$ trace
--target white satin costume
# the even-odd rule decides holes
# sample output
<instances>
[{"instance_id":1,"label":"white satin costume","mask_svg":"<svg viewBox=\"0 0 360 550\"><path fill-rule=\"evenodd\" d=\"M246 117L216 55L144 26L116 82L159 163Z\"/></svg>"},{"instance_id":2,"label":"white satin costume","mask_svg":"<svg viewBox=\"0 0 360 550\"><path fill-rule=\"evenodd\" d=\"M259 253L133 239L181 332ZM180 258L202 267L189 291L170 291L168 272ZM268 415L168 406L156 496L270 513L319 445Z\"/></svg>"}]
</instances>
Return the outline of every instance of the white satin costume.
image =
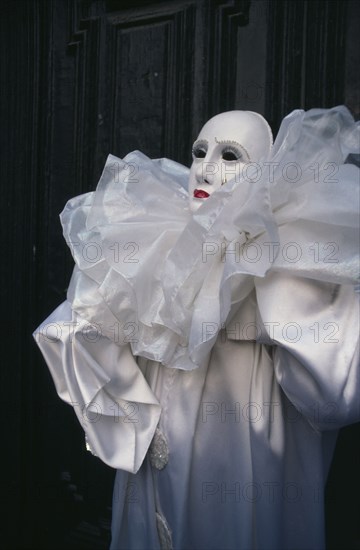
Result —
<instances>
[{"instance_id":1,"label":"white satin costume","mask_svg":"<svg viewBox=\"0 0 360 550\"><path fill-rule=\"evenodd\" d=\"M269 157L248 170L239 181L230 180L206 200L193 216L189 211L187 185L189 169L167 159L152 160L136 150L123 160L109 155L96 191L69 200L60 218L76 263L66 299L34 333L52 375L60 398L73 405L92 452L118 471L114 489L111 549L151 550L161 548L181 550L320 549L324 547L323 491L338 428L359 420L358 298L359 200L359 168L343 161L352 153L358 153L359 127L344 106L326 110L294 111L284 119Z\"/></svg>"}]
</instances>

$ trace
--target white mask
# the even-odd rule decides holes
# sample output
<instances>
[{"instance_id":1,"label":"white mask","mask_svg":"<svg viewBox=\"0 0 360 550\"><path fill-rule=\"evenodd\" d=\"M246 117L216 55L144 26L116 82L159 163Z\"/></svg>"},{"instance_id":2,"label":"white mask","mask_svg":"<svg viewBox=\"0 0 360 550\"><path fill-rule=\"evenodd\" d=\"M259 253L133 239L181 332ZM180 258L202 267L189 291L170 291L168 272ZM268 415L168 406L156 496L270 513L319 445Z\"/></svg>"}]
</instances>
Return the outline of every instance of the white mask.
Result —
<instances>
[{"instance_id":1,"label":"white mask","mask_svg":"<svg viewBox=\"0 0 360 550\"><path fill-rule=\"evenodd\" d=\"M189 187L190 211L195 212L208 197L228 181L234 178L239 181L245 165L250 162L258 162L265 159L269 154L273 141L271 129L265 119L259 114L249 111L230 111L214 116L205 124L193 146L193 162L190 170Z\"/></svg>"}]
</instances>

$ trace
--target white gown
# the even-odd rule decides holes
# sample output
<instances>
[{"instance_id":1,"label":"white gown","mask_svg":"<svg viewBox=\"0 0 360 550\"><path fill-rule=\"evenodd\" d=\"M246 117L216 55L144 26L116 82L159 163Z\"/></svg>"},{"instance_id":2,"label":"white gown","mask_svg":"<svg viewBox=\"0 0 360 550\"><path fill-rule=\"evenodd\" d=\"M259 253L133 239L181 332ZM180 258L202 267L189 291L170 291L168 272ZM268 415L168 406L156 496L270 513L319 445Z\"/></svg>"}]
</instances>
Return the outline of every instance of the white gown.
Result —
<instances>
[{"instance_id":1,"label":"white gown","mask_svg":"<svg viewBox=\"0 0 360 550\"><path fill-rule=\"evenodd\" d=\"M207 200L194 216L189 215L186 185L189 170L167 159L152 161L137 151L120 160L110 155L96 191L70 200L62 214L63 231L77 262L68 292L68 298L34 333L50 369L60 398L73 405L92 451L117 471L113 501L112 550L173 548L178 550L317 549L324 547L323 491L338 428L359 419L359 321L358 298L358 239L359 169L343 162L349 153L357 152L359 129L344 106L328 110L295 111L284 119L270 158L260 165L251 167L240 182L229 182Z\"/></svg>"}]
</instances>

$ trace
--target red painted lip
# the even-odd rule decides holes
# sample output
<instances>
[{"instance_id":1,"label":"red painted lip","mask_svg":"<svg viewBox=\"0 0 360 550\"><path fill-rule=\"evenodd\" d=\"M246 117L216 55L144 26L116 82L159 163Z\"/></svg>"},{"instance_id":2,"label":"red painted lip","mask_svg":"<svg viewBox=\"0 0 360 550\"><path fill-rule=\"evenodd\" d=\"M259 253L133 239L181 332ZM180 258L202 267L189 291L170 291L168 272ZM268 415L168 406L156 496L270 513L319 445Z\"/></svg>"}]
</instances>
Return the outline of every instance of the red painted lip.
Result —
<instances>
[{"instance_id":1,"label":"red painted lip","mask_svg":"<svg viewBox=\"0 0 360 550\"><path fill-rule=\"evenodd\" d=\"M203 190L195 189L194 192L194 197L197 198L202 198L200 199L206 198L210 196L207 192Z\"/></svg>"}]
</instances>

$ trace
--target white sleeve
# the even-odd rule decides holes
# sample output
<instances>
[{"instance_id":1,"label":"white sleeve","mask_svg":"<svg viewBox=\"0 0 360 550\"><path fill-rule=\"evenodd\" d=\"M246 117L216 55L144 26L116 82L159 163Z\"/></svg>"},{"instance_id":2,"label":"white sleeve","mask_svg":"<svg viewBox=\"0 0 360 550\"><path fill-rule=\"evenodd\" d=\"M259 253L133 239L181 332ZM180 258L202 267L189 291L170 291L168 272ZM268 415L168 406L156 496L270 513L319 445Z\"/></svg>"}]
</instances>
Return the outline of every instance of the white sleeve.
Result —
<instances>
[{"instance_id":1,"label":"white sleeve","mask_svg":"<svg viewBox=\"0 0 360 550\"><path fill-rule=\"evenodd\" d=\"M52 375L59 396L66 402L73 406L76 414L83 428L92 451L108 465L134 473L140 468L154 434L160 415L160 406L144 378L131 352L129 344L120 346L103 336L97 328L78 316L72 311L70 303L66 301L57 308L39 327L34 333L34 337L41 350Z\"/></svg>"},{"instance_id":2,"label":"white sleeve","mask_svg":"<svg viewBox=\"0 0 360 550\"><path fill-rule=\"evenodd\" d=\"M336 285L299 277L294 277L274 272L269 274L263 279L256 279L256 289L261 331L259 341L277 346L273 353L275 373L278 381L285 393L299 411L307 417L311 424L322 430L333 429L360 420L359 332L359 298L352 285Z\"/></svg>"}]
</instances>

